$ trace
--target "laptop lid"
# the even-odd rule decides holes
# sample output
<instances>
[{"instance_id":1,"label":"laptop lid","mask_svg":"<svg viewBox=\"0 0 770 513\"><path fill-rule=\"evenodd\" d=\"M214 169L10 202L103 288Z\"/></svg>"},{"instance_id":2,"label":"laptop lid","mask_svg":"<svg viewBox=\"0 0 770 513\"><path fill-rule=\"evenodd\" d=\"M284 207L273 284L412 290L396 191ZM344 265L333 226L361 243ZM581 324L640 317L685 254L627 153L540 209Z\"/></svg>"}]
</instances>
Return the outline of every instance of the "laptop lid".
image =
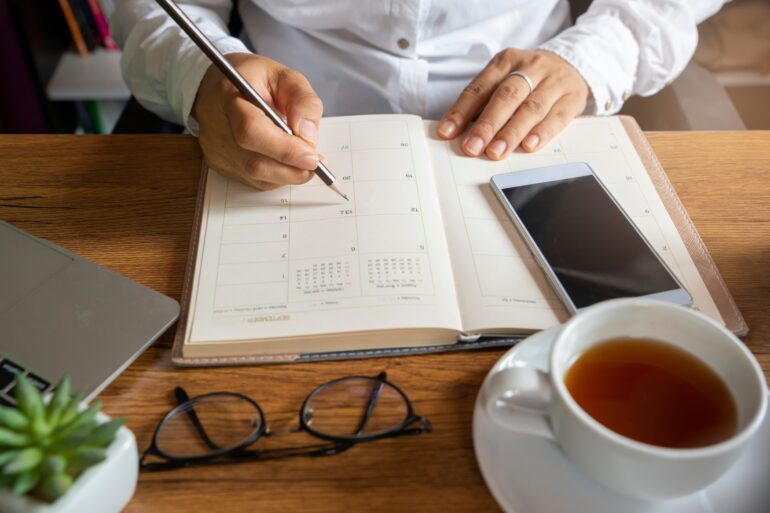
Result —
<instances>
[{"instance_id":1,"label":"laptop lid","mask_svg":"<svg viewBox=\"0 0 770 513\"><path fill-rule=\"evenodd\" d=\"M0 397L9 393L13 386L13 374L19 371L28 372L39 388L48 388L65 375L71 376L73 390L80 390L90 399L107 385L176 320L179 314L179 306L176 301L95 264L47 241L36 238L0 220L0 359Z\"/></svg>"}]
</instances>

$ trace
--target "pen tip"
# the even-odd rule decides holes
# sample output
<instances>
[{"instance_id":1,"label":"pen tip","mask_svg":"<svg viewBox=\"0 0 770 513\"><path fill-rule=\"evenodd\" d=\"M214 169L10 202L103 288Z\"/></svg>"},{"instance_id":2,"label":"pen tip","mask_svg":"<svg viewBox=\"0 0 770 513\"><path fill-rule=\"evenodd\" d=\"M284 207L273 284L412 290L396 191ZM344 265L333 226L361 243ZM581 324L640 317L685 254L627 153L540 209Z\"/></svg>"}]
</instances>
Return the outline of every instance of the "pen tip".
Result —
<instances>
[{"instance_id":1,"label":"pen tip","mask_svg":"<svg viewBox=\"0 0 770 513\"><path fill-rule=\"evenodd\" d=\"M336 181L335 181L331 183L330 182L329 187L333 190L341 197L342 197L348 201L349 201L348 197L342 190L339 186Z\"/></svg>"}]
</instances>

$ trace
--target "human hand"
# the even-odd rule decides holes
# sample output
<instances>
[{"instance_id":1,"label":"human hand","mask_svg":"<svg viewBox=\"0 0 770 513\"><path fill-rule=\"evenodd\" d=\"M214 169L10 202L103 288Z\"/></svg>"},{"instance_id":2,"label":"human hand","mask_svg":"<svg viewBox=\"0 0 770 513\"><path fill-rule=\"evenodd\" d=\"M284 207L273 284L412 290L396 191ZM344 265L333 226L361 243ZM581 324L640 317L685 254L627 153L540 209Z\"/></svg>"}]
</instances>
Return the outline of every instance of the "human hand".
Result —
<instances>
[{"instance_id":1,"label":"human hand","mask_svg":"<svg viewBox=\"0 0 770 513\"><path fill-rule=\"evenodd\" d=\"M506 157L519 146L528 151L536 151L558 134L572 119L584 112L589 94L588 85L577 70L556 54L547 51L506 49L496 55L463 91L456 102L443 116L438 128L438 135L446 140L459 136L476 116L461 145L464 153L470 156L487 155L490 159L499 160ZM523 72L532 80L533 91L522 77L510 74L515 71Z\"/></svg>"},{"instance_id":2,"label":"human hand","mask_svg":"<svg viewBox=\"0 0 770 513\"><path fill-rule=\"evenodd\" d=\"M202 79L192 111L199 124L199 143L210 166L226 176L258 189L270 190L283 185L305 183L311 179L319 158L315 148L319 124L323 108L322 103L304 76L297 72L263 56L237 53L225 56L265 100L287 119L288 124L298 137L289 135L277 126L257 107L247 100L212 63Z\"/></svg>"}]
</instances>

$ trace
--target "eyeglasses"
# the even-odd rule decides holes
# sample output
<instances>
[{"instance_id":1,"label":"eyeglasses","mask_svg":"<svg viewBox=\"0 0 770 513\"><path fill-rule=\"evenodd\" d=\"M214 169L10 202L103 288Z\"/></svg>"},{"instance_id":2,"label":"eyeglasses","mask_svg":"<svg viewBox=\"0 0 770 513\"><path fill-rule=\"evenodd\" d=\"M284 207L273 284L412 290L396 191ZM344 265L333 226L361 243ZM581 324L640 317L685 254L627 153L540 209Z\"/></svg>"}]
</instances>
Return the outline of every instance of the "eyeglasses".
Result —
<instances>
[{"instance_id":1,"label":"eyeglasses","mask_svg":"<svg viewBox=\"0 0 770 513\"><path fill-rule=\"evenodd\" d=\"M431 425L427 418L415 414L410 401L400 389L388 381L383 371L376 377L352 376L333 380L317 387L305 399L300 410L299 428L291 431L303 431L326 442L312 445L261 450L249 448L263 436L271 436L260 407L254 400L242 394L229 392L216 392L190 398L181 386L174 390L178 405L166 413L155 430L151 444L140 458L140 469L151 471L166 470L195 465L218 463L230 463L304 456L328 456L340 453L359 443L431 432ZM145 462L151 455L163 461Z\"/></svg>"}]
</instances>

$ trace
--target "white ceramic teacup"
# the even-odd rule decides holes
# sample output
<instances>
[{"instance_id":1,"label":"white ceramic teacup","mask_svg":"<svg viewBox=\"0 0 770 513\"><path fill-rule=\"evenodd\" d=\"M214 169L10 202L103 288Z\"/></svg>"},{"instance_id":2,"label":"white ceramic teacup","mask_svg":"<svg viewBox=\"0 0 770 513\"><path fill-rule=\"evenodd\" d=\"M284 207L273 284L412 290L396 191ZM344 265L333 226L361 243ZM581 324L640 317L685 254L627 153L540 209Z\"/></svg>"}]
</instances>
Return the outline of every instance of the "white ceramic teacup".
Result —
<instances>
[{"instance_id":1,"label":"white ceramic teacup","mask_svg":"<svg viewBox=\"0 0 770 513\"><path fill-rule=\"evenodd\" d=\"M530 367L515 367L501 370L490 377L484 388L483 402L488 413L495 422L512 431L527 433L553 439L576 465L605 486L626 495L648 499L668 498L686 495L704 488L725 473L739 457L759 427L767 409L767 387L762 370L750 351L731 333L707 316L687 308L651 300L635 299L620 299L604 302L585 310L566 323L556 336L549 357L550 370L547 374ZM723 379L735 401L738 413L738 429L732 437L713 445L696 448L679 449L650 445L623 436L602 425L582 409L571 396L564 383L564 376L575 359L593 345L617 337L652 338L670 343L695 355L714 370Z\"/></svg>"}]
</instances>

